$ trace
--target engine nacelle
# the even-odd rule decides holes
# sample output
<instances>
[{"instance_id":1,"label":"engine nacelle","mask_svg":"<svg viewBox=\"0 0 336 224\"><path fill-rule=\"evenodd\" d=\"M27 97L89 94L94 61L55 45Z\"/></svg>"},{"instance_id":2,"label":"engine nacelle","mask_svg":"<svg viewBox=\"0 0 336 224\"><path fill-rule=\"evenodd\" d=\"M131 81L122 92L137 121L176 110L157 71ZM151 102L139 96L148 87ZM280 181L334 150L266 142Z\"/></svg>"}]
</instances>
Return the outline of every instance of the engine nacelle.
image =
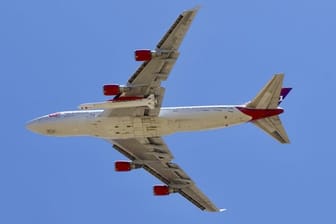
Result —
<instances>
[{"instance_id":1,"label":"engine nacelle","mask_svg":"<svg viewBox=\"0 0 336 224\"><path fill-rule=\"evenodd\" d=\"M131 162L125 161L119 161L115 162L115 171L120 172L124 172L131 171L133 168L133 166Z\"/></svg>"},{"instance_id":2,"label":"engine nacelle","mask_svg":"<svg viewBox=\"0 0 336 224\"><path fill-rule=\"evenodd\" d=\"M141 50L137 50L134 52L135 56L135 60L138 61L150 61L155 55L155 51L152 51L147 49L143 49Z\"/></svg>"},{"instance_id":3,"label":"engine nacelle","mask_svg":"<svg viewBox=\"0 0 336 224\"><path fill-rule=\"evenodd\" d=\"M117 95L126 91L126 87L114 84L107 84L103 86L103 92L105 96L112 96Z\"/></svg>"},{"instance_id":4,"label":"engine nacelle","mask_svg":"<svg viewBox=\"0 0 336 224\"><path fill-rule=\"evenodd\" d=\"M153 186L153 194L156 196L165 196L170 194L171 192L170 188L168 187L170 186L164 185L155 185L157 186Z\"/></svg>"}]
</instances>

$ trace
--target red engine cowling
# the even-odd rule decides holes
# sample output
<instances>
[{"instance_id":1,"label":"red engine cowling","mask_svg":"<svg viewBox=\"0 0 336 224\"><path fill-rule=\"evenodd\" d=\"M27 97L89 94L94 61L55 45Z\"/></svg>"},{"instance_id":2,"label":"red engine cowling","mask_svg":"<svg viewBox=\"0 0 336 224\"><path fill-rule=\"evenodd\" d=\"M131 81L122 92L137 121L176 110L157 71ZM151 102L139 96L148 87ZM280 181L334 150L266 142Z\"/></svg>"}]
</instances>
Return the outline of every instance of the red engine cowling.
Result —
<instances>
[{"instance_id":1,"label":"red engine cowling","mask_svg":"<svg viewBox=\"0 0 336 224\"><path fill-rule=\"evenodd\" d=\"M169 187L165 185L158 185L153 187L153 192L155 196L165 196L170 194L171 192Z\"/></svg>"},{"instance_id":2,"label":"red engine cowling","mask_svg":"<svg viewBox=\"0 0 336 224\"><path fill-rule=\"evenodd\" d=\"M115 163L115 171L120 172L126 172L132 170L132 164L131 162L123 161L118 161L116 162Z\"/></svg>"},{"instance_id":3,"label":"red engine cowling","mask_svg":"<svg viewBox=\"0 0 336 224\"><path fill-rule=\"evenodd\" d=\"M153 53L151 50L147 50L147 49L145 50L137 50L133 53L135 53L135 60L138 61L150 61L152 59Z\"/></svg>"},{"instance_id":4,"label":"red engine cowling","mask_svg":"<svg viewBox=\"0 0 336 224\"><path fill-rule=\"evenodd\" d=\"M121 89L119 85L111 84L106 84L108 85L104 85L103 88L103 92L105 96L110 96L117 95L121 93Z\"/></svg>"}]
</instances>

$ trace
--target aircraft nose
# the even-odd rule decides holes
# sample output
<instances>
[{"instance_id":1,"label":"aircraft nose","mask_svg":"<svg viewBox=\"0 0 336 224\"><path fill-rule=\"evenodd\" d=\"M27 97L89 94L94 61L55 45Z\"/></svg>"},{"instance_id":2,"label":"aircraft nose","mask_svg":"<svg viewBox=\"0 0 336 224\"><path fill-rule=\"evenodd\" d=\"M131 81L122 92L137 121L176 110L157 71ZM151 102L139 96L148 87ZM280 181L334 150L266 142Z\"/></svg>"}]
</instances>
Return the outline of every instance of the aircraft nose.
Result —
<instances>
[{"instance_id":1,"label":"aircraft nose","mask_svg":"<svg viewBox=\"0 0 336 224\"><path fill-rule=\"evenodd\" d=\"M41 125L39 123L38 119L33 119L35 120L32 120L28 122L27 121L26 128L29 130L36 133L41 133Z\"/></svg>"},{"instance_id":2,"label":"aircraft nose","mask_svg":"<svg viewBox=\"0 0 336 224\"><path fill-rule=\"evenodd\" d=\"M56 121L50 121L50 117L51 116L47 115L32 120L26 123L26 128L32 132L44 135L55 135L57 123L54 122Z\"/></svg>"}]
</instances>

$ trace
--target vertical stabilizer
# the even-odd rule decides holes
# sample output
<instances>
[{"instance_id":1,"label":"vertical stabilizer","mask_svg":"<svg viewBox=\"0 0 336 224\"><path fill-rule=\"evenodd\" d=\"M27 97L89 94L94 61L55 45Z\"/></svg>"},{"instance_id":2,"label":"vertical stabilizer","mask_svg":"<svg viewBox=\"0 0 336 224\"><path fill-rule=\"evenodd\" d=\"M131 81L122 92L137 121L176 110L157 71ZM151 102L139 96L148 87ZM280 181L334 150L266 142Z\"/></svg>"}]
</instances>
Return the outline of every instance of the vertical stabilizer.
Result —
<instances>
[{"instance_id":1,"label":"vertical stabilizer","mask_svg":"<svg viewBox=\"0 0 336 224\"><path fill-rule=\"evenodd\" d=\"M285 74L276 74L265 86L257 95L253 100L246 105L248 108L263 109L274 109L278 107L280 95L281 92L284 75Z\"/></svg>"}]
</instances>

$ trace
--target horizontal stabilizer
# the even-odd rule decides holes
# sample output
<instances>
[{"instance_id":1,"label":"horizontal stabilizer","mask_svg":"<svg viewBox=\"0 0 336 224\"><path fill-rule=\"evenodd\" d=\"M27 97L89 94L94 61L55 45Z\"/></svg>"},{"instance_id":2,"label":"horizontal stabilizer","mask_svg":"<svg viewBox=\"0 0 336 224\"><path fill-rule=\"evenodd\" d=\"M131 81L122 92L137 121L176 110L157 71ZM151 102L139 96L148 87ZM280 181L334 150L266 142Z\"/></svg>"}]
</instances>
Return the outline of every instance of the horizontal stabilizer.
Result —
<instances>
[{"instance_id":1,"label":"horizontal stabilizer","mask_svg":"<svg viewBox=\"0 0 336 224\"><path fill-rule=\"evenodd\" d=\"M256 120L252 122L254 124L263 130L281 143L290 143L289 139L285 130L283 127L283 126L279 117L280 116L273 116L267 118Z\"/></svg>"}]
</instances>

